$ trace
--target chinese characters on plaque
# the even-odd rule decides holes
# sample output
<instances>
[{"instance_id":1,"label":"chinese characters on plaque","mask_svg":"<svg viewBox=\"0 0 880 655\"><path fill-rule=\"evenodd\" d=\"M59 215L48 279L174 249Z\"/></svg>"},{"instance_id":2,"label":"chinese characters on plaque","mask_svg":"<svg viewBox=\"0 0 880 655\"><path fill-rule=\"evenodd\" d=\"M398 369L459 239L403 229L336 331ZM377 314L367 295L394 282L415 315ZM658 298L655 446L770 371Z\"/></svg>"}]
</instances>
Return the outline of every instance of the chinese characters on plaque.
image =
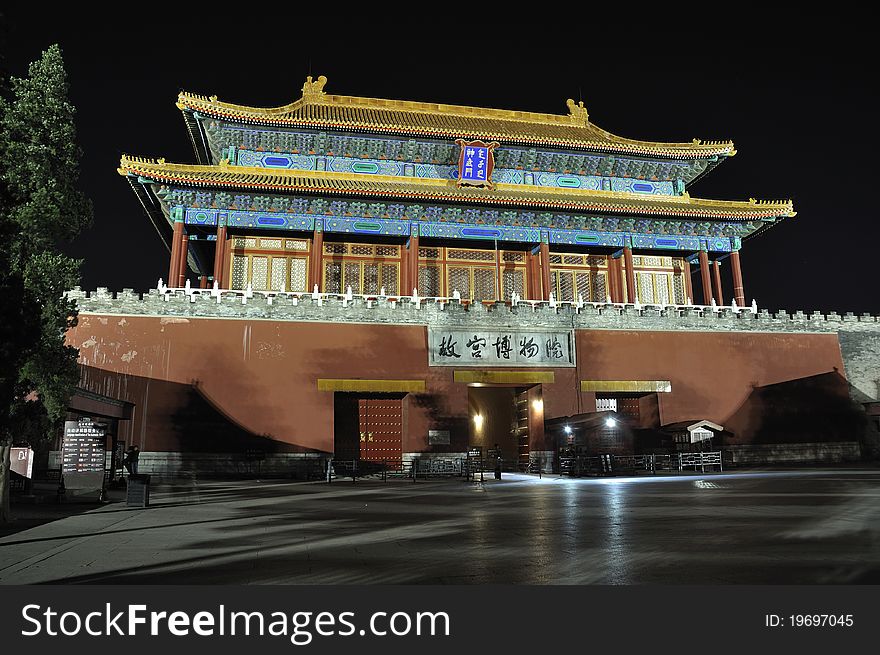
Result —
<instances>
[{"instance_id":1,"label":"chinese characters on plaque","mask_svg":"<svg viewBox=\"0 0 880 655\"><path fill-rule=\"evenodd\" d=\"M461 148L458 172L458 186L472 186L492 188L491 176L494 165L493 149L499 145L497 142L487 143L480 141L466 141L459 138L456 142Z\"/></svg>"},{"instance_id":2,"label":"chinese characters on plaque","mask_svg":"<svg viewBox=\"0 0 880 655\"><path fill-rule=\"evenodd\" d=\"M445 329L429 327L429 364L436 366L500 366L519 367L523 366L558 367L574 367L574 357L571 332L548 331L482 330Z\"/></svg>"}]
</instances>

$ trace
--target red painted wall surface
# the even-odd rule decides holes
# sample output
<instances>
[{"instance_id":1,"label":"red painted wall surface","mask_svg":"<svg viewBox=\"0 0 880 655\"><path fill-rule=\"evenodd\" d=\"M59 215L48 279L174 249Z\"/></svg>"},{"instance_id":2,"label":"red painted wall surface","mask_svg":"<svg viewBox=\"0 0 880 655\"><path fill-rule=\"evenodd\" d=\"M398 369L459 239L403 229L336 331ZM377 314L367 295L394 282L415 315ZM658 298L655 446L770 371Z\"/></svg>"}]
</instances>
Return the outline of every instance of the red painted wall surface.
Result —
<instances>
[{"instance_id":1,"label":"red painted wall surface","mask_svg":"<svg viewBox=\"0 0 880 655\"><path fill-rule=\"evenodd\" d=\"M658 393L660 418L663 424L693 419L708 419L723 425L751 393L753 386L760 386L832 371L836 368L842 373L844 368L837 338L835 334L786 334L719 332L707 333L697 332L580 331L576 336L580 380L670 380L672 393Z\"/></svg>"},{"instance_id":2,"label":"red painted wall surface","mask_svg":"<svg viewBox=\"0 0 880 655\"><path fill-rule=\"evenodd\" d=\"M427 450L427 429L450 429L452 443L433 450L461 452L468 446L468 386L452 382L453 368L427 366L427 332L424 326L407 326L119 316L80 315L79 325L68 333L68 342L79 348L85 388L135 403L134 417L120 435L148 450L229 451L255 439L277 450L333 450L333 393L317 391L317 378L426 379L427 392L404 397L404 452ZM843 368L836 335L595 331L577 333L578 368L555 369L555 384L543 384L542 393L546 419L595 410L595 394L578 392L580 379L671 380L673 393L660 395L661 422L708 418L722 424L742 403L755 384L762 385Z\"/></svg>"}]
</instances>

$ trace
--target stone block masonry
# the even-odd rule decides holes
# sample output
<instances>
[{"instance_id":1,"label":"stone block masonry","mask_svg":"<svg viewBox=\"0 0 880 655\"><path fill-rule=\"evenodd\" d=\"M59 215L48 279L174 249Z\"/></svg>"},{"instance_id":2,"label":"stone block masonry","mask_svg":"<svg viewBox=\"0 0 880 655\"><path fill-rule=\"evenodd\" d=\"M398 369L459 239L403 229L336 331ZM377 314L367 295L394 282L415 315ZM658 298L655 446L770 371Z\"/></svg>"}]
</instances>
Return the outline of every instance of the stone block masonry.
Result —
<instances>
[{"instance_id":1,"label":"stone block masonry","mask_svg":"<svg viewBox=\"0 0 880 655\"><path fill-rule=\"evenodd\" d=\"M351 323L521 329L536 328L665 332L663 331L837 334L848 379L853 386L857 401L880 398L880 323L876 316L797 311L793 313L782 310L772 314L766 310L757 311L697 306L572 303L553 303L536 301L469 303L453 299L356 296L350 299L334 294L193 290L169 290L163 293L155 289L141 295L128 288L115 294L102 287L91 293L75 288L67 296L76 301L80 312L88 314L315 322Z\"/></svg>"}]
</instances>

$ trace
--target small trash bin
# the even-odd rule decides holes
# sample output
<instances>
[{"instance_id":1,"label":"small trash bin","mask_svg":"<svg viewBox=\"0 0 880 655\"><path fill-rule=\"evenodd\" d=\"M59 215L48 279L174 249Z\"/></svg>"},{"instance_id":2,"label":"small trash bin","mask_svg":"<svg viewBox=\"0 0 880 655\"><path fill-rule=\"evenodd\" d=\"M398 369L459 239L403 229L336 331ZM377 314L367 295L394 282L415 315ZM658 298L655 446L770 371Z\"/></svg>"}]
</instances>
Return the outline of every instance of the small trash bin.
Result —
<instances>
[{"instance_id":1,"label":"small trash bin","mask_svg":"<svg viewBox=\"0 0 880 655\"><path fill-rule=\"evenodd\" d=\"M143 474L131 474L128 479L126 498L126 506L141 507L145 508L149 506L150 480L152 476Z\"/></svg>"}]
</instances>

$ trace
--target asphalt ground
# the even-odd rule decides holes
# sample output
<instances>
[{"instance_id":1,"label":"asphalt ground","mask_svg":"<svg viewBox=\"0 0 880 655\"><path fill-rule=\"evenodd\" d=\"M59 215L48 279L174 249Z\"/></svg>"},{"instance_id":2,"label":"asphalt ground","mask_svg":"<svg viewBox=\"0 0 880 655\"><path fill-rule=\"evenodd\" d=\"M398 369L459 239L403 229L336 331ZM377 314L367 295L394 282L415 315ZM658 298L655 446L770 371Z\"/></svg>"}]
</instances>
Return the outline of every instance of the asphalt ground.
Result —
<instances>
[{"instance_id":1,"label":"asphalt ground","mask_svg":"<svg viewBox=\"0 0 880 655\"><path fill-rule=\"evenodd\" d=\"M153 486L150 508L128 508L120 499L100 506L13 506L18 519L0 534L0 584L79 583L124 584L735 584L880 584L880 471L873 469L819 469L626 478L577 479L508 474L500 481L469 482L461 478L422 481L337 480L331 484L316 482L190 480Z\"/></svg>"}]
</instances>

